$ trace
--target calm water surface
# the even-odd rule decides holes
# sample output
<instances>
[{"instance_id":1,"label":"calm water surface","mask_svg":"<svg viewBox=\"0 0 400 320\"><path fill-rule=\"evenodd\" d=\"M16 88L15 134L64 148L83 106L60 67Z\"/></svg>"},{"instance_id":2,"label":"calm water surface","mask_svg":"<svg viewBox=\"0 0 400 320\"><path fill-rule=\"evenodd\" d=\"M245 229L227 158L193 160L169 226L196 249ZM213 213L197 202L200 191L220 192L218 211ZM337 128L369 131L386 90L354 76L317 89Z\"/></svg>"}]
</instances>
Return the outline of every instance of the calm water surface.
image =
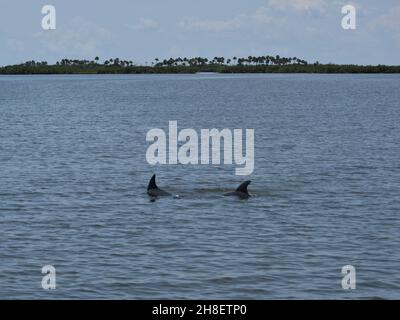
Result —
<instances>
[{"instance_id":1,"label":"calm water surface","mask_svg":"<svg viewBox=\"0 0 400 320\"><path fill-rule=\"evenodd\" d=\"M16 76L0 77L0 298L95 298L148 299L171 298L253 299L288 298L400 298L400 125L400 75L158 75L100 76ZM168 120L177 120L179 129L226 128L255 128L255 165L250 192L255 196L246 201L222 197L223 191L233 189L246 178L234 176L235 166L150 166L146 161L146 132L153 128L168 129ZM166 198L151 203L146 194L147 183L152 173L157 173L159 186L180 195L180 199ZM51 292L41 289L41 268L49 263L57 269L57 289ZM356 267L357 290L346 291L341 288L341 268L349 264Z\"/></svg>"}]
</instances>

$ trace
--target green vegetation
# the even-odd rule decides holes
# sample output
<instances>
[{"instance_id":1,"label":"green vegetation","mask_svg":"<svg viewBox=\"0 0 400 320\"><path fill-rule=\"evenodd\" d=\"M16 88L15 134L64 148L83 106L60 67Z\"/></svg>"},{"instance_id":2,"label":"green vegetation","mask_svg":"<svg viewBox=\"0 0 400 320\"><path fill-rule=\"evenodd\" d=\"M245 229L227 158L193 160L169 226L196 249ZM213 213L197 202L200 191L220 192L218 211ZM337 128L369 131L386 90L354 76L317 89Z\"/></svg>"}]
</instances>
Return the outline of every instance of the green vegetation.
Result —
<instances>
[{"instance_id":1,"label":"green vegetation","mask_svg":"<svg viewBox=\"0 0 400 320\"><path fill-rule=\"evenodd\" d=\"M22 64L0 67L0 74L148 74L159 74L192 73L205 72L228 73L400 73L400 66L390 66L382 65L372 66L346 65L311 63L296 57L289 58L277 56L263 56L235 57L227 59L223 57L215 57L211 59L199 57L191 58L173 58L161 60L157 58L149 65L144 66L135 64L130 60L124 60L117 58L105 60L103 63L99 63L99 57L96 57L92 60L79 60L63 59L50 66L46 61L39 62L29 61Z\"/></svg>"}]
</instances>

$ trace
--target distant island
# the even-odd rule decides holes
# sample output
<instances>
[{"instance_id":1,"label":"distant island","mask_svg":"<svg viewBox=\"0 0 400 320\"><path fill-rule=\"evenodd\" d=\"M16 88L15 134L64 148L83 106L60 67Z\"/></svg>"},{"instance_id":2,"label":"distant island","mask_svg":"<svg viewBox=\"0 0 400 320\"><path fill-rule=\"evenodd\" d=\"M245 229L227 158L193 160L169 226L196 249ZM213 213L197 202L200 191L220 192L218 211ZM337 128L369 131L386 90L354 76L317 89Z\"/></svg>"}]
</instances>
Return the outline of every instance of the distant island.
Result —
<instances>
[{"instance_id":1,"label":"distant island","mask_svg":"<svg viewBox=\"0 0 400 320\"><path fill-rule=\"evenodd\" d=\"M222 57L215 57L211 59L199 57L191 58L172 58L160 60L158 58L149 64L143 65L137 65L130 60L125 60L118 58L108 59L101 63L98 56L91 60L63 59L51 65L44 61L37 62L32 60L25 63L0 67L0 74L7 75L42 74L190 74L207 72L220 73L400 73L400 66L376 65L340 65L331 63L327 64L322 64L318 62L310 63L302 59L295 57L288 58L279 56L255 56L226 58Z\"/></svg>"}]
</instances>

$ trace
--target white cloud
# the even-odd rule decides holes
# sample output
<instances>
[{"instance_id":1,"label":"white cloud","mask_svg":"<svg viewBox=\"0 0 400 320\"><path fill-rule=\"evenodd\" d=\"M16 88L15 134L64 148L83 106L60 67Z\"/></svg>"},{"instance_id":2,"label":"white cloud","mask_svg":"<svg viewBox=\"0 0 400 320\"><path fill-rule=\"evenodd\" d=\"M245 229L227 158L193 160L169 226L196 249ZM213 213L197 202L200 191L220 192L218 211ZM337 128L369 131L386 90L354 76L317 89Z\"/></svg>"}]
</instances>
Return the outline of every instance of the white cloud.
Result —
<instances>
[{"instance_id":1,"label":"white cloud","mask_svg":"<svg viewBox=\"0 0 400 320\"><path fill-rule=\"evenodd\" d=\"M143 18L143 17L138 20L140 21L134 25L126 25L133 30L138 31L150 30L154 30L159 28L159 23L152 19L148 18Z\"/></svg>"},{"instance_id":2,"label":"white cloud","mask_svg":"<svg viewBox=\"0 0 400 320\"><path fill-rule=\"evenodd\" d=\"M266 7L259 7L254 13L254 14L249 15L249 20L262 24L266 24L275 21L276 19L277 18L272 15L271 16L271 11Z\"/></svg>"},{"instance_id":3,"label":"white cloud","mask_svg":"<svg viewBox=\"0 0 400 320\"><path fill-rule=\"evenodd\" d=\"M400 48L400 6L397 6L390 9L388 13L379 16L372 21L369 26L373 31L379 31L379 29L383 29L385 31L386 35L392 38L397 48Z\"/></svg>"},{"instance_id":4,"label":"white cloud","mask_svg":"<svg viewBox=\"0 0 400 320\"><path fill-rule=\"evenodd\" d=\"M325 9L326 4L325 0L268 0L268 7L276 9L284 10L307 11L315 10L320 11L324 11Z\"/></svg>"},{"instance_id":5,"label":"white cloud","mask_svg":"<svg viewBox=\"0 0 400 320\"><path fill-rule=\"evenodd\" d=\"M232 31L240 28L243 24L243 16L239 16L229 20L203 20L199 18L191 17L184 17L178 24L179 27L183 29L191 30L212 31L216 32L227 31Z\"/></svg>"},{"instance_id":6,"label":"white cloud","mask_svg":"<svg viewBox=\"0 0 400 320\"><path fill-rule=\"evenodd\" d=\"M107 40L111 40L111 34L106 29L79 17L74 19L69 23L62 26L59 25L56 30L43 30L34 34L34 39L40 42L45 49L55 53L65 53L65 55L77 55L82 56L94 55L98 53L100 47L106 45Z\"/></svg>"},{"instance_id":7,"label":"white cloud","mask_svg":"<svg viewBox=\"0 0 400 320\"><path fill-rule=\"evenodd\" d=\"M397 7L394 7L387 13L378 17L373 21L372 25L376 27L382 27L388 29L395 30L399 30L400 28L400 6L395 6Z\"/></svg>"},{"instance_id":8,"label":"white cloud","mask_svg":"<svg viewBox=\"0 0 400 320\"><path fill-rule=\"evenodd\" d=\"M270 14L267 7L259 7L255 12L248 14L240 14L229 19L211 20L207 19L203 19L195 17L185 17L178 23L178 27L188 30L206 31L213 32L217 32L234 31L253 27L268 24L279 19Z\"/></svg>"},{"instance_id":9,"label":"white cloud","mask_svg":"<svg viewBox=\"0 0 400 320\"><path fill-rule=\"evenodd\" d=\"M12 38L7 40L7 44L8 48L15 52L23 52L25 48L24 43L21 41L20 40Z\"/></svg>"}]
</instances>

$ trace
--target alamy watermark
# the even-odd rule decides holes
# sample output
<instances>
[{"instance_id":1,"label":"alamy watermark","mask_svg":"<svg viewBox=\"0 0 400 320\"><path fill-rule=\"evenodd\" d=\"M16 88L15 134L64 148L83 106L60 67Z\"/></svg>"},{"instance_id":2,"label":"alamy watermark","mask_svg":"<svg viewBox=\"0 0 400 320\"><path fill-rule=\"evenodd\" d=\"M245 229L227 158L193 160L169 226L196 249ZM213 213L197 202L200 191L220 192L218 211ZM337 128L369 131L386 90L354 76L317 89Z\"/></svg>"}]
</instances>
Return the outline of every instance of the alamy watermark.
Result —
<instances>
[{"instance_id":1,"label":"alamy watermark","mask_svg":"<svg viewBox=\"0 0 400 320\"><path fill-rule=\"evenodd\" d=\"M45 15L42 19L41 24L43 30L55 30L56 28L56 10L54 6L52 5L46 5L42 7L41 13Z\"/></svg>"},{"instance_id":2,"label":"alamy watermark","mask_svg":"<svg viewBox=\"0 0 400 320\"><path fill-rule=\"evenodd\" d=\"M343 279L342 280L342 287L344 290L355 289L356 289L356 270L354 266L350 265L347 265L342 267L342 275L344 275Z\"/></svg>"},{"instance_id":3,"label":"alamy watermark","mask_svg":"<svg viewBox=\"0 0 400 320\"><path fill-rule=\"evenodd\" d=\"M54 266L50 265L45 265L42 269L42 274L44 274L41 284L43 289L46 290L55 290L56 288L56 270Z\"/></svg>"},{"instance_id":4,"label":"alamy watermark","mask_svg":"<svg viewBox=\"0 0 400 320\"><path fill-rule=\"evenodd\" d=\"M230 166L234 163L242 167L234 169L236 175L244 176L252 174L254 170L254 129L246 129L245 142L245 155L243 155L243 133L242 129L234 129L233 132L229 129L201 129L200 135L193 129L184 129L178 132L177 121L169 121L168 144L167 143L167 135L163 129L151 129L146 136L146 141L153 142L148 148L146 154L146 160L151 165L159 164L164 165L168 164L172 165L176 164L193 165L206 165L210 164L210 148L211 150L211 164L216 165L221 163L221 145L223 140L223 163ZM178 142L183 142L185 143L178 148Z\"/></svg>"},{"instance_id":5,"label":"alamy watermark","mask_svg":"<svg viewBox=\"0 0 400 320\"><path fill-rule=\"evenodd\" d=\"M356 19L356 8L352 5L346 5L342 7L342 14L346 15L342 18L342 28L346 30L354 30L357 28Z\"/></svg>"}]
</instances>

